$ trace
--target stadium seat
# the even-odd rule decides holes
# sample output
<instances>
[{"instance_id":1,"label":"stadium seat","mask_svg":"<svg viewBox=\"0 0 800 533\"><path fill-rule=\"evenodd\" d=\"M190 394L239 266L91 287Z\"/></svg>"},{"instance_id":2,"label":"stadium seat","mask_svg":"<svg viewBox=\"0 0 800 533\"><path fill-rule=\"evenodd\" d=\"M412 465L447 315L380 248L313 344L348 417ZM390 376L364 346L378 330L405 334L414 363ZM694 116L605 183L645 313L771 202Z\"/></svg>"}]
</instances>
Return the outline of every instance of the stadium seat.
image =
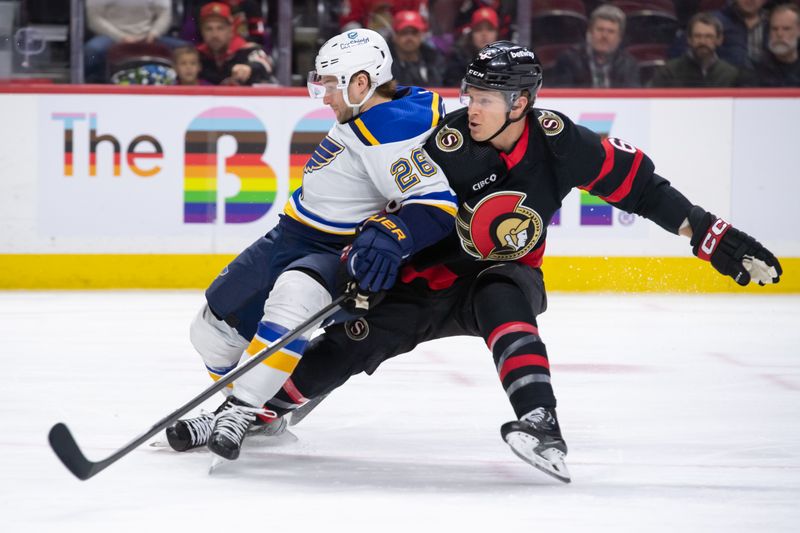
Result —
<instances>
[{"instance_id":1,"label":"stadium seat","mask_svg":"<svg viewBox=\"0 0 800 533\"><path fill-rule=\"evenodd\" d=\"M727 0L699 0L696 12L711 11L715 11L723 8L727 4Z\"/></svg>"},{"instance_id":2,"label":"stadium seat","mask_svg":"<svg viewBox=\"0 0 800 533\"><path fill-rule=\"evenodd\" d=\"M636 59L642 85L644 88L648 85L656 71L667 62L667 57L668 45L660 43L649 43L645 44L630 45L625 50Z\"/></svg>"},{"instance_id":3,"label":"stadium seat","mask_svg":"<svg viewBox=\"0 0 800 533\"><path fill-rule=\"evenodd\" d=\"M533 4L531 14L531 38L534 45L548 44L575 43L583 41L587 26L587 20L585 6L581 0L536 0Z\"/></svg>"},{"instance_id":4,"label":"stadium seat","mask_svg":"<svg viewBox=\"0 0 800 533\"><path fill-rule=\"evenodd\" d=\"M539 58L543 68L544 86L547 87L548 83L552 83L555 67L559 56L573 45L569 43L558 43L556 44L550 44L540 45L535 48L535 52Z\"/></svg>"},{"instance_id":5,"label":"stadium seat","mask_svg":"<svg viewBox=\"0 0 800 533\"><path fill-rule=\"evenodd\" d=\"M613 4L621 9L625 14L627 19L625 41L630 44L660 43L669 44L674 40L678 26L678 21L672 0L650 0L646 1L628 0L614 0Z\"/></svg>"}]
</instances>

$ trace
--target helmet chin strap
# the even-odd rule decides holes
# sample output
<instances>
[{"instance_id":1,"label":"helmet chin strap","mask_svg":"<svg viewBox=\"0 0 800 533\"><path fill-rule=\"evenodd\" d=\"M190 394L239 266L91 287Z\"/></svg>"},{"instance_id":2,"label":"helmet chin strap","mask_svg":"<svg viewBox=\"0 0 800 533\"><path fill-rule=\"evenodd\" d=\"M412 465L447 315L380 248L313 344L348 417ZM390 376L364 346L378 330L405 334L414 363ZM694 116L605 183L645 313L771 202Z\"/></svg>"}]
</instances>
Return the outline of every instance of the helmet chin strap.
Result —
<instances>
[{"instance_id":1,"label":"helmet chin strap","mask_svg":"<svg viewBox=\"0 0 800 533\"><path fill-rule=\"evenodd\" d=\"M482 142L489 142L495 138L499 135L511 124L519 121L526 117L529 111L526 111L520 115L521 116L515 119L510 119L510 115L511 111L509 110L506 114L506 118L503 125L490 137Z\"/></svg>"},{"instance_id":2,"label":"helmet chin strap","mask_svg":"<svg viewBox=\"0 0 800 533\"><path fill-rule=\"evenodd\" d=\"M343 93L343 99L346 104L353 110L353 119L361 113L361 107L371 98L375 91L377 87L375 84L371 84L370 88L365 96L362 101L356 104L352 104L349 100L349 94L347 89L342 89Z\"/></svg>"}]
</instances>

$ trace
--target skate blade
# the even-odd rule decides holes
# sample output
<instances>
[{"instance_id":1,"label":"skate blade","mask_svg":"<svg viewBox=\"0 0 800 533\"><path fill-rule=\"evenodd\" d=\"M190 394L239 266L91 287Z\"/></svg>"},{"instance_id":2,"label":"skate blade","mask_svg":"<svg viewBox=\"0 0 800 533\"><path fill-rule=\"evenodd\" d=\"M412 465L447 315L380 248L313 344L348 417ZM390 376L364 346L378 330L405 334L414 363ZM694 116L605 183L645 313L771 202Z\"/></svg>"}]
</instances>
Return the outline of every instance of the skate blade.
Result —
<instances>
[{"instance_id":1,"label":"skate blade","mask_svg":"<svg viewBox=\"0 0 800 533\"><path fill-rule=\"evenodd\" d=\"M163 449L167 450L170 452L183 454L196 453L204 453L209 452L205 446L200 446L186 450L181 451L173 449L166 438L161 439L157 439L149 443L148 447L160 450Z\"/></svg>"},{"instance_id":2,"label":"skate blade","mask_svg":"<svg viewBox=\"0 0 800 533\"><path fill-rule=\"evenodd\" d=\"M212 453L211 462L208 471L208 475L212 475L220 466L226 463L230 462L222 457Z\"/></svg>"},{"instance_id":3,"label":"skate blade","mask_svg":"<svg viewBox=\"0 0 800 533\"><path fill-rule=\"evenodd\" d=\"M513 431L505 435L505 441L510 447L513 453L521 459L539 470L555 479L564 483L571 483L571 478L565 462L557 450L553 449L545 450L543 453L549 456L540 455L534 452L539 442L536 438L524 432Z\"/></svg>"},{"instance_id":4,"label":"skate blade","mask_svg":"<svg viewBox=\"0 0 800 533\"><path fill-rule=\"evenodd\" d=\"M296 434L286 429L284 432L276 435L263 435L255 434L247 437L242 447L276 447L290 444L300 441Z\"/></svg>"}]
</instances>

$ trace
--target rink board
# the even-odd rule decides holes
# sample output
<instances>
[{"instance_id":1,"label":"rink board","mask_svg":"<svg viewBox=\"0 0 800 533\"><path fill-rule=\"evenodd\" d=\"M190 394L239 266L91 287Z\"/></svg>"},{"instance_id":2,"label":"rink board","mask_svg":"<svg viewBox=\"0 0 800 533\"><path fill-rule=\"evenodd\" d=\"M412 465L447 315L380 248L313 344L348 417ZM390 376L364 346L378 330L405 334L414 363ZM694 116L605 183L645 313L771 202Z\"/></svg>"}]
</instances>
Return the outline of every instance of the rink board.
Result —
<instances>
[{"instance_id":1,"label":"rink board","mask_svg":"<svg viewBox=\"0 0 800 533\"><path fill-rule=\"evenodd\" d=\"M0 133L0 160L5 178L0 182L0 288L203 288L232 256L274 226L290 193L299 185L306 157L333 122L330 112L298 90L252 89L126 89L102 87L0 88L0 110L7 119ZM602 135L620 137L639 146L655 160L657 172L671 180L687 197L759 238L783 260L787 275L775 292L800 292L800 282L794 282L800 250L794 219L794 185L799 175L794 151L795 127L800 121L800 91L757 91L544 91L537 106L557 109ZM686 239L669 234L646 220L594 202L576 190L566 198L555 222L549 227L545 271L549 288L560 290L681 291L734 292L738 287L692 257ZM443 92L449 111L459 106L453 90Z\"/></svg>"}]
</instances>

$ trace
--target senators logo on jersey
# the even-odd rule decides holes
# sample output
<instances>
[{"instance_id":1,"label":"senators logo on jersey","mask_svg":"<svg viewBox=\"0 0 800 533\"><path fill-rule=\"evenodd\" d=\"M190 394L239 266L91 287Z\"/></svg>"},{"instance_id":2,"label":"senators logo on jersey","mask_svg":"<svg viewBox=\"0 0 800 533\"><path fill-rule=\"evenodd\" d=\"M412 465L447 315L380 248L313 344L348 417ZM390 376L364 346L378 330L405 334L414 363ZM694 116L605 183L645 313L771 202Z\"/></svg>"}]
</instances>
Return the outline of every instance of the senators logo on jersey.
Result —
<instances>
[{"instance_id":1,"label":"senators logo on jersey","mask_svg":"<svg viewBox=\"0 0 800 533\"><path fill-rule=\"evenodd\" d=\"M498 192L485 197L473 208L463 203L459 210L456 227L463 249L471 255L479 259L501 261L512 261L524 256L532 250L542 233L543 225L541 216L533 210L523 205L526 195L522 193L512 192Z\"/></svg>"}]
</instances>

